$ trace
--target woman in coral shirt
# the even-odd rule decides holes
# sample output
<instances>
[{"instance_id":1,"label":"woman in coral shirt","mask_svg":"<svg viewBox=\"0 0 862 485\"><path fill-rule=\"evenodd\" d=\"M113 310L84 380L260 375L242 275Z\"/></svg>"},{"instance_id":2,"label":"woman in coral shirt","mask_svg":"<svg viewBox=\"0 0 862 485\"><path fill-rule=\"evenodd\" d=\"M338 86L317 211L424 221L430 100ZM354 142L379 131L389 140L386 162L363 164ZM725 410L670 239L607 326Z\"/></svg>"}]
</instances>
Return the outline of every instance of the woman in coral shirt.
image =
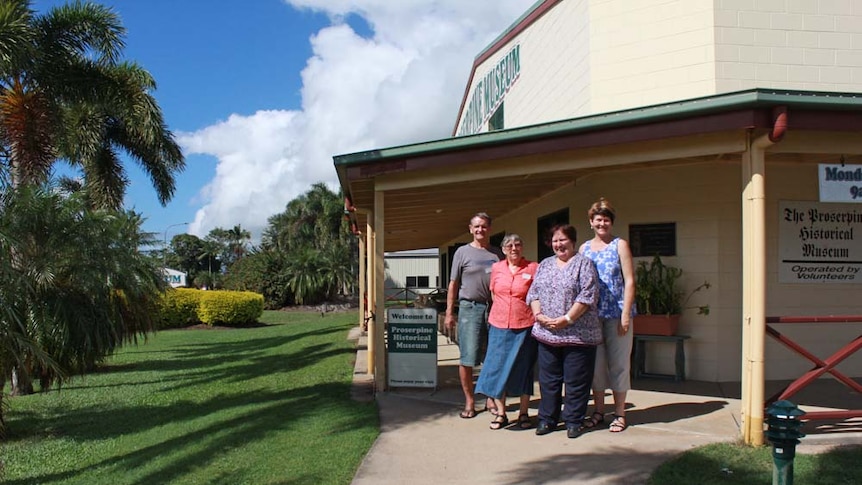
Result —
<instances>
[{"instance_id":1,"label":"woman in coral shirt","mask_svg":"<svg viewBox=\"0 0 862 485\"><path fill-rule=\"evenodd\" d=\"M506 259L492 265L490 280L490 285L493 301L488 319L490 324L486 357L476 387L476 392L494 399L497 412L489 428L496 430L508 426L505 401L507 394L520 396L518 426L525 430L531 426L528 410L533 387L533 367L536 359L537 345L531 334L534 317L525 300L538 266L535 262L528 261L522 257L523 243L517 234L509 234L503 238L502 247Z\"/></svg>"}]
</instances>

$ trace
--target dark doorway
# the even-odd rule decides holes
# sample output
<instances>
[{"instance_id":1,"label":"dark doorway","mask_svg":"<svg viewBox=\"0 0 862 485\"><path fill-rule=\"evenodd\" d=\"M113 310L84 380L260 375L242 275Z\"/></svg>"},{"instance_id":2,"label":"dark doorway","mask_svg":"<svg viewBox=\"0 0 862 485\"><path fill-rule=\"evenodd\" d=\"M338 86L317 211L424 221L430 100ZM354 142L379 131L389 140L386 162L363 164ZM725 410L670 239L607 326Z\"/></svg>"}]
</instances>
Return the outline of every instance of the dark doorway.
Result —
<instances>
[{"instance_id":1,"label":"dark doorway","mask_svg":"<svg viewBox=\"0 0 862 485\"><path fill-rule=\"evenodd\" d=\"M569 209L565 208L543 216L537 219L537 238L538 244L537 253L539 261L554 254L550 242L553 235L549 232L553 227L559 224L569 224Z\"/></svg>"}]
</instances>

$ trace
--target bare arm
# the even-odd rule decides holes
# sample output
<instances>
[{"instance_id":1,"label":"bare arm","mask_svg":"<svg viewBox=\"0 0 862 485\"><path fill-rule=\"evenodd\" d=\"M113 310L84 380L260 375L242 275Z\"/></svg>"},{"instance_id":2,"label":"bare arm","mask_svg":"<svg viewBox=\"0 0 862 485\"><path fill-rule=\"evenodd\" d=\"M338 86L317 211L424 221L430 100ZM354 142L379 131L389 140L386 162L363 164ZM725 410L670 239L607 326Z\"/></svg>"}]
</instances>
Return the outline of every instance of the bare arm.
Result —
<instances>
[{"instance_id":1,"label":"bare arm","mask_svg":"<svg viewBox=\"0 0 862 485\"><path fill-rule=\"evenodd\" d=\"M450 280L447 291L447 304L444 322L447 327L451 328L455 326L454 307L457 296L457 292L459 288L459 280Z\"/></svg>"},{"instance_id":2,"label":"bare arm","mask_svg":"<svg viewBox=\"0 0 862 485\"><path fill-rule=\"evenodd\" d=\"M635 299L635 288L636 286L633 260L629 244L621 238L617 246L624 282L624 296L620 328L618 329L619 335L625 335L632 324L632 314L631 310Z\"/></svg>"}]
</instances>

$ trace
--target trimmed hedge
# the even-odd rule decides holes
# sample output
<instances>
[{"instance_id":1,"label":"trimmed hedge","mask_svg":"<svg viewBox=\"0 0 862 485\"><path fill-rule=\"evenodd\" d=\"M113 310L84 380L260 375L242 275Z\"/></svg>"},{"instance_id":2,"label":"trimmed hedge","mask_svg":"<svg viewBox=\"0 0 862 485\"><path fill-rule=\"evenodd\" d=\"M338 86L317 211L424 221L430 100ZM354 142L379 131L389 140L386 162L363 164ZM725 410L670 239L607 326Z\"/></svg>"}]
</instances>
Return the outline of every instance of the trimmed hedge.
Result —
<instances>
[{"instance_id":1,"label":"trimmed hedge","mask_svg":"<svg viewBox=\"0 0 862 485\"><path fill-rule=\"evenodd\" d=\"M257 293L240 291L203 291L197 313L199 320L208 325L218 324L227 326L254 323L262 315L264 303L263 296Z\"/></svg>"},{"instance_id":2,"label":"trimmed hedge","mask_svg":"<svg viewBox=\"0 0 862 485\"><path fill-rule=\"evenodd\" d=\"M200 302L200 298L203 291L195 289L183 288L171 288L166 290L158 305L159 311L159 328L163 329L170 328L178 328L200 323L197 313Z\"/></svg>"},{"instance_id":3,"label":"trimmed hedge","mask_svg":"<svg viewBox=\"0 0 862 485\"><path fill-rule=\"evenodd\" d=\"M256 322L263 312L263 296L258 293L215 290L201 290L185 288L168 289L159 303L159 329L178 328L203 323L211 326L216 324L229 326L234 325L241 325Z\"/></svg>"}]
</instances>

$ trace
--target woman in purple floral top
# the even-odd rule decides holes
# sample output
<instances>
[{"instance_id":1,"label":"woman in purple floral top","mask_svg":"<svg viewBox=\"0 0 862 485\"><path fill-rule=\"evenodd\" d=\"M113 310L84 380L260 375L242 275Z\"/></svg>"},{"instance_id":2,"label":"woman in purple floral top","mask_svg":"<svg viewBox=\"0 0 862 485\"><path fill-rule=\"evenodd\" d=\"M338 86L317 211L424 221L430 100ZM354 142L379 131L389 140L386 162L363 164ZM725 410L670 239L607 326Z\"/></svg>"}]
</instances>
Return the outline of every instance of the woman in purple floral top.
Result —
<instances>
[{"instance_id":1,"label":"woman in purple floral top","mask_svg":"<svg viewBox=\"0 0 862 485\"><path fill-rule=\"evenodd\" d=\"M541 396L536 434L541 435L553 432L561 418L566 425L568 438L577 438L581 433L594 371L596 347L603 340L597 313L598 293L598 278L593 262L575 251L576 230L569 224L555 226L551 243L556 256L547 258L540 263L526 299L536 319L532 334L539 343L538 361ZM565 384L565 401L563 402L563 386ZM561 415L561 404L565 404Z\"/></svg>"}]
</instances>

